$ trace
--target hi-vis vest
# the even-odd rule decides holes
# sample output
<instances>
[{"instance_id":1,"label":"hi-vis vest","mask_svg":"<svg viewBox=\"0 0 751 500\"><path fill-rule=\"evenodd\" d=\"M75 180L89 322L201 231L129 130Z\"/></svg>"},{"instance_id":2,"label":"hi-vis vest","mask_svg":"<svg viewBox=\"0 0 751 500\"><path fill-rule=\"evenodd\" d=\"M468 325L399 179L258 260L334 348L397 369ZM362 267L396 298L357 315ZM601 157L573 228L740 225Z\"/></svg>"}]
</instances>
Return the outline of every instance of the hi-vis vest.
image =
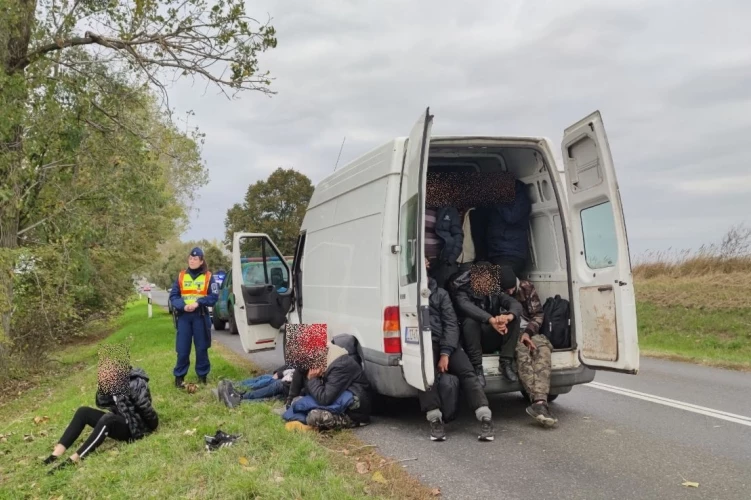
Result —
<instances>
[{"instance_id":1,"label":"hi-vis vest","mask_svg":"<svg viewBox=\"0 0 751 500\"><path fill-rule=\"evenodd\" d=\"M199 298L207 296L210 284L211 277L211 273L207 271L205 274L199 275L194 279L184 270L180 273L178 281L180 288L180 294L186 305L196 302Z\"/></svg>"}]
</instances>

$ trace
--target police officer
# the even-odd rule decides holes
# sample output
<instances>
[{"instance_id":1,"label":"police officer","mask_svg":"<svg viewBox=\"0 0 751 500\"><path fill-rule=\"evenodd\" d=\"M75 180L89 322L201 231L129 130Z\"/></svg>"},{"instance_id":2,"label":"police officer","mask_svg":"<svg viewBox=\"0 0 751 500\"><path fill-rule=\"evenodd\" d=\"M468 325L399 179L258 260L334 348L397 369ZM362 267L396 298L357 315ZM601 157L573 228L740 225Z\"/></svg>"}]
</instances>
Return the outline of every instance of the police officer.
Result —
<instances>
[{"instance_id":1,"label":"police officer","mask_svg":"<svg viewBox=\"0 0 751 500\"><path fill-rule=\"evenodd\" d=\"M188 371L190 364L191 340L195 346L196 352L195 370L200 382L205 384L210 368L208 350L211 344L211 326L208 307L213 307L217 300L218 287L212 274L208 270L203 251L197 247L191 250L188 260L188 268L182 271L173 285L170 294L170 302L177 316L177 335L176 342L177 362L173 371L176 387L184 388L184 378Z\"/></svg>"}]
</instances>

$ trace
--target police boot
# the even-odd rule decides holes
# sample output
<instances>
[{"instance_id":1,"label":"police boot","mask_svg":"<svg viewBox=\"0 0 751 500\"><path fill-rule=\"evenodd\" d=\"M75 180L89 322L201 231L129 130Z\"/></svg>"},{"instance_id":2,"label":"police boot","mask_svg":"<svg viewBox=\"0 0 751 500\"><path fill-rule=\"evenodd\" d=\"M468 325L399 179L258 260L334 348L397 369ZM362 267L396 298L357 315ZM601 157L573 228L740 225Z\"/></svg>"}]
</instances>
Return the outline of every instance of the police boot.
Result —
<instances>
[{"instance_id":1,"label":"police boot","mask_svg":"<svg viewBox=\"0 0 751 500\"><path fill-rule=\"evenodd\" d=\"M207 376L199 376L199 382L204 385L207 384Z\"/></svg>"},{"instance_id":2,"label":"police boot","mask_svg":"<svg viewBox=\"0 0 751 500\"><path fill-rule=\"evenodd\" d=\"M175 377L175 387L180 389L184 389L184 377Z\"/></svg>"}]
</instances>

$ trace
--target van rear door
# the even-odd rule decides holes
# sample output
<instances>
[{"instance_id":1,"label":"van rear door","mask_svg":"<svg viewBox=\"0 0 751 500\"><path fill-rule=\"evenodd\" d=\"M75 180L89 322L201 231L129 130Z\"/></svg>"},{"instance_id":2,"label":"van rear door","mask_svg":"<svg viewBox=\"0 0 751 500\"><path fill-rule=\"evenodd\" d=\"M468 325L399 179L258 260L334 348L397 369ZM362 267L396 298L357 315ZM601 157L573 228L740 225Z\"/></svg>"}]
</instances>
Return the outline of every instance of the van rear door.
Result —
<instances>
[{"instance_id":1,"label":"van rear door","mask_svg":"<svg viewBox=\"0 0 751 500\"><path fill-rule=\"evenodd\" d=\"M401 179L399 227L399 302L402 357L402 368L405 379L409 385L424 391L430 388L434 381L434 367L428 305L429 290L424 257L425 193L428 157L432 119L428 108L413 127L408 139Z\"/></svg>"},{"instance_id":2,"label":"van rear door","mask_svg":"<svg viewBox=\"0 0 751 500\"><path fill-rule=\"evenodd\" d=\"M265 350L274 349L280 329L286 322L286 316L291 307L293 294L289 266L274 243L266 234L256 233L235 233L233 237L232 266L232 291L235 297L234 306L230 312L234 317L243 348L247 353Z\"/></svg>"},{"instance_id":3,"label":"van rear door","mask_svg":"<svg viewBox=\"0 0 751 500\"><path fill-rule=\"evenodd\" d=\"M588 367L631 373L637 373L639 366L639 357L634 290L626 229L615 170L601 115L597 111L565 130L562 145L565 170L571 251L572 311L580 359Z\"/></svg>"}]
</instances>

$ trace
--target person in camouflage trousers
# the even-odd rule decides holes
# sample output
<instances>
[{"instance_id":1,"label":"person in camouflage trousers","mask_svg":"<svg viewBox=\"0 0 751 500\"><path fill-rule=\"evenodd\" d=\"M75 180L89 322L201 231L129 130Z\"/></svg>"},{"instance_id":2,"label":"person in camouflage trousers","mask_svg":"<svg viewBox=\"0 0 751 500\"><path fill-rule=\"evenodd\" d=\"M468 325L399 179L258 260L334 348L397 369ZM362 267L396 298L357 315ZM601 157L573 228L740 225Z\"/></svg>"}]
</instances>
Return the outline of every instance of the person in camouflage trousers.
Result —
<instances>
[{"instance_id":1,"label":"person in camouflage trousers","mask_svg":"<svg viewBox=\"0 0 751 500\"><path fill-rule=\"evenodd\" d=\"M548 397L552 365L552 352L553 348L547 337L540 333L543 321L543 307L538 294L534 286L530 281L518 279L511 266L502 266L501 271L501 286L511 296L522 304L524 312L521 325L522 332L516 347L517 369L520 380L529 397L532 404L526 409L527 413L539 423L546 427L554 427L558 421L552 414L548 406Z\"/></svg>"}]
</instances>

